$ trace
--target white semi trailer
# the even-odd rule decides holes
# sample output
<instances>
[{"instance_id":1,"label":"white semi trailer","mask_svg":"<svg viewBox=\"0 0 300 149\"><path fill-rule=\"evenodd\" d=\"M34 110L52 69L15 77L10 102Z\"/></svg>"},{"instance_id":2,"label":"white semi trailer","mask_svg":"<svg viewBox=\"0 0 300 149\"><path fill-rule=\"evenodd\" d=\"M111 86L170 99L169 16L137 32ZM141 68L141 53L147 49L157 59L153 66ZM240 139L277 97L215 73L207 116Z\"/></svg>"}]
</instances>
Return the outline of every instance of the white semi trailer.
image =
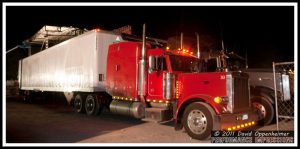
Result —
<instances>
[{"instance_id":1,"label":"white semi trailer","mask_svg":"<svg viewBox=\"0 0 300 149\"><path fill-rule=\"evenodd\" d=\"M19 61L19 86L21 90L30 91L54 91L65 92L68 102L71 102L72 92L92 92L105 91L106 67L108 48L110 44L117 42L123 41L121 36L111 32L94 30L86 33L63 42Z\"/></svg>"}]
</instances>

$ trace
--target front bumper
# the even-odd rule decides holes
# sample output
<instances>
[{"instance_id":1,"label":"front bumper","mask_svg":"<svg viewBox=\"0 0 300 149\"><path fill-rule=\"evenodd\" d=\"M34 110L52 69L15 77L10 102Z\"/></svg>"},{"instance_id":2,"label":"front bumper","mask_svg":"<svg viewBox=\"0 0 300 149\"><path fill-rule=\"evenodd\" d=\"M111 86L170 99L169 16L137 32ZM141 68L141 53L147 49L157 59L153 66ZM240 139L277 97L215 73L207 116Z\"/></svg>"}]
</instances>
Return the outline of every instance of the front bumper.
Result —
<instances>
[{"instance_id":1,"label":"front bumper","mask_svg":"<svg viewBox=\"0 0 300 149\"><path fill-rule=\"evenodd\" d=\"M219 130L234 131L244 129L251 127L257 124L258 118L258 114L255 113L257 112L250 110L248 110L248 111L231 114L225 114L217 115L215 119L217 122L216 121L217 126L214 128Z\"/></svg>"}]
</instances>

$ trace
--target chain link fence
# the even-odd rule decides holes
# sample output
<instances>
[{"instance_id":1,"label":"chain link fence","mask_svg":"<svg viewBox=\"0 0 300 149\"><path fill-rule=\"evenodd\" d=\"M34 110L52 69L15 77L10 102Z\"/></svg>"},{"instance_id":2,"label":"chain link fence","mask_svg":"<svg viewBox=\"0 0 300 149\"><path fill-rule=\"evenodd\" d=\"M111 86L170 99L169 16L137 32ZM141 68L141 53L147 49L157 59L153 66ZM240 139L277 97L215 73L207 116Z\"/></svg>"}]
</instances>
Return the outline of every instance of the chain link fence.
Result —
<instances>
[{"instance_id":1,"label":"chain link fence","mask_svg":"<svg viewBox=\"0 0 300 149\"><path fill-rule=\"evenodd\" d=\"M277 129L278 131L287 130L294 131L294 114L295 108L294 110L295 105L294 100L294 62L283 62L279 63L273 62L273 67L274 85L274 89L278 92L275 92L275 99L276 113L276 121Z\"/></svg>"}]
</instances>

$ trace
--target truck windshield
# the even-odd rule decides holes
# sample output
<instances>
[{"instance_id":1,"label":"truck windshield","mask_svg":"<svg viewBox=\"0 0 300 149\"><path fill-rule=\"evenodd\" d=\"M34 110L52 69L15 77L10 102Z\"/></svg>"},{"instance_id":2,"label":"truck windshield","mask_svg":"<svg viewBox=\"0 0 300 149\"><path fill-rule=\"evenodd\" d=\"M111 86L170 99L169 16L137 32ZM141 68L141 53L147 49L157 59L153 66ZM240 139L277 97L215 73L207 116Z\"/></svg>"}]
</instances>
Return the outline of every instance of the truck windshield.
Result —
<instances>
[{"instance_id":1,"label":"truck windshield","mask_svg":"<svg viewBox=\"0 0 300 149\"><path fill-rule=\"evenodd\" d=\"M199 67L199 63L200 64L198 59L197 58L182 56L174 55L170 55L170 59L172 68L173 71L177 71L190 72L198 72L200 71Z\"/></svg>"},{"instance_id":2,"label":"truck windshield","mask_svg":"<svg viewBox=\"0 0 300 149\"><path fill-rule=\"evenodd\" d=\"M245 65L245 60L238 59L234 58L228 58L227 61L227 68L232 71L238 71L242 69L244 69L246 64Z\"/></svg>"}]
</instances>

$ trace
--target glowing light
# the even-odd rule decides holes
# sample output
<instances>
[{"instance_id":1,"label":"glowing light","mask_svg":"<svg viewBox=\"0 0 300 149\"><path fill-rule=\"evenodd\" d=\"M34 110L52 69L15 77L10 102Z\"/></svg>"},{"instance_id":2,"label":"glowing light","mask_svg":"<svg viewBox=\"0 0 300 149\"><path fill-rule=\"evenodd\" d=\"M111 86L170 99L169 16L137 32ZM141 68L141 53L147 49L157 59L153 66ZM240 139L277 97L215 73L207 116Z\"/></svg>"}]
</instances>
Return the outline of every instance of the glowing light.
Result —
<instances>
[{"instance_id":1,"label":"glowing light","mask_svg":"<svg viewBox=\"0 0 300 149\"><path fill-rule=\"evenodd\" d=\"M176 81L176 97L178 100L180 93L180 85L181 85L179 81Z\"/></svg>"},{"instance_id":2,"label":"glowing light","mask_svg":"<svg viewBox=\"0 0 300 149\"><path fill-rule=\"evenodd\" d=\"M247 122L243 124L238 125L230 127L227 128L228 131L240 129L247 127L251 127L250 126L255 124L255 122L253 121L251 122Z\"/></svg>"},{"instance_id":3,"label":"glowing light","mask_svg":"<svg viewBox=\"0 0 300 149\"><path fill-rule=\"evenodd\" d=\"M95 32L99 32L101 30L99 29L94 29Z\"/></svg>"},{"instance_id":4,"label":"glowing light","mask_svg":"<svg viewBox=\"0 0 300 149\"><path fill-rule=\"evenodd\" d=\"M218 104L221 103L221 98L219 97L215 97L214 100L214 102Z\"/></svg>"},{"instance_id":5,"label":"glowing light","mask_svg":"<svg viewBox=\"0 0 300 149\"><path fill-rule=\"evenodd\" d=\"M193 53L194 52L190 52L191 56Z\"/></svg>"},{"instance_id":6,"label":"glowing light","mask_svg":"<svg viewBox=\"0 0 300 149\"><path fill-rule=\"evenodd\" d=\"M171 48L167 47L166 46L166 50L169 50Z\"/></svg>"}]
</instances>

